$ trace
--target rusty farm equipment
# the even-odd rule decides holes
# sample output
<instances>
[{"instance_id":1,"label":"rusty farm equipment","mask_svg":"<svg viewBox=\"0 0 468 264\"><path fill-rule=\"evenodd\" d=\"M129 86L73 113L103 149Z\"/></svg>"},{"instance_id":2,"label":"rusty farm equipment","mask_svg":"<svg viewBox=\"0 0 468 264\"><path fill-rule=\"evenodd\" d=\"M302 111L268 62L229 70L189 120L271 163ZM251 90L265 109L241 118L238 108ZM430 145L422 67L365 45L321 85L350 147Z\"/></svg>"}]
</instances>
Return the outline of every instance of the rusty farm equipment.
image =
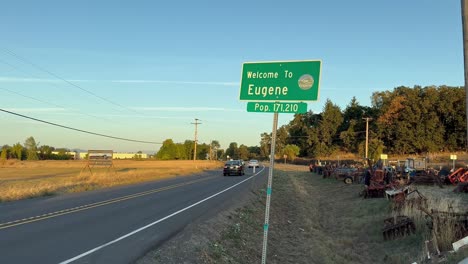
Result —
<instances>
[{"instance_id":1,"label":"rusty farm equipment","mask_svg":"<svg viewBox=\"0 0 468 264\"><path fill-rule=\"evenodd\" d=\"M394 217L388 218L384 220L384 226L382 230L384 240L392 240L399 237L403 237L409 235L414 234L416 230L415 224L412 219L406 216L398 216Z\"/></svg>"},{"instance_id":2,"label":"rusty farm equipment","mask_svg":"<svg viewBox=\"0 0 468 264\"><path fill-rule=\"evenodd\" d=\"M440 177L439 175L439 171L432 169L426 169L424 170L419 170L415 171L414 176L410 178L410 183L418 184L423 185L431 185L436 184L441 188L443 188L443 181Z\"/></svg>"},{"instance_id":3,"label":"rusty farm equipment","mask_svg":"<svg viewBox=\"0 0 468 264\"><path fill-rule=\"evenodd\" d=\"M393 205L393 211L398 215L384 220L384 226L382 232L384 240L392 240L400 237L404 237L415 233L416 229L416 226L413 220L409 217L401 214L404 207L409 208L414 208L418 209L427 207L427 198L423 195L416 189L410 190L410 186L405 186L397 191L392 197Z\"/></svg>"},{"instance_id":4,"label":"rusty farm equipment","mask_svg":"<svg viewBox=\"0 0 468 264\"><path fill-rule=\"evenodd\" d=\"M338 180L343 180L343 182L347 184L351 184L355 182L359 182L360 179L364 173L363 169L358 168L342 167L341 168L337 168L333 171L331 175Z\"/></svg>"},{"instance_id":5,"label":"rusty farm equipment","mask_svg":"<svg viewBox=\"0 0 468 264\"><path fill-rule=\"evenodd\" d=\"M447 181L454 185L457 185L457 188L454 189L454 192L468 192L468 168L459 168L447 176Z\"/></svg>"},{"instance_id":6,"label":"rusty farm equipment","mask_svg":"<svg viewBox=\"0 0 468 264\"><path fill-rule=\"evenodd\" d=\"M450 183L455 184L461 183L468 182L468 168L460 168L448 175L447 179L448 179Z\"/></svg>"},{"instance_id":7,"label":"rusty farm equipment","mask_svg":"<svg viewBox=\"0 0 468 264\"><path fill-rule=\"evenodd\" d=\"M365 185L366 187L362 193L364 198L382 198L386 195L385 191L388 189L395 189L399 188L400 184L399 182L392 179L388 178L385 171L381 169L374 169L370 160L368 158L367 162L369 167L366 173L365 178Z\"/></svg>"},{"instance_id":8,"label":"rusty farm equipment","mask_svg":"<svg viewBox=\"0 0 468 264\"><path fill-rule=\"evenodd\" d=\"M384 174L382 170L375 170L374 172L373 168L370 172L371 176L370 177L370 181L365 190L364 191L364 198L381 198L385 197L385 191L387 187L386 186L384 182Z\"/></svg>"},{"instance_id":9,"label":"rusty farm equipment","mask_svg":"<svg viewBox=\"0 0 468 264\"><path fill-rule=\"evenodd\" d=\"M452 240L445 246L445 250L449 250L452 243L464 237L468 236L468 212L461 213L459 212L454 212L453 208L449 207L448 211L428 210L422 207L421 209L428 217L427 225L431 231L435 238L438 247L440 246L444 247L443 242L444 238Z\"/></svg>"}]
</instances>

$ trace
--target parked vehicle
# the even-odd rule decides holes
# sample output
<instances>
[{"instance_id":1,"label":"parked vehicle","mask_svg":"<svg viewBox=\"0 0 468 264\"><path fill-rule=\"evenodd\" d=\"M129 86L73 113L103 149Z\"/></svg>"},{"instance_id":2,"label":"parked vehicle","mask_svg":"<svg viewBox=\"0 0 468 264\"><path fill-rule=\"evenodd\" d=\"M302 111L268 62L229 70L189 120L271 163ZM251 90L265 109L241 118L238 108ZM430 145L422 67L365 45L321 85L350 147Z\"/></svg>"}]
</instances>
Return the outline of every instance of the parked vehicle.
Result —
<instances>
[{"instance_id":1,"label":"parked vehicle","mask_svg":"<svg viewBox=\"0 0 468 264\"><path fill-rule=\"evenodd\" d=\"M231 161L227 161L224 166L223 173L224 176L229 176L232 174L239 175L243 175L245 174L244 170L244 166L240 160L233 160Z\"/></svg>"}]
</instances>

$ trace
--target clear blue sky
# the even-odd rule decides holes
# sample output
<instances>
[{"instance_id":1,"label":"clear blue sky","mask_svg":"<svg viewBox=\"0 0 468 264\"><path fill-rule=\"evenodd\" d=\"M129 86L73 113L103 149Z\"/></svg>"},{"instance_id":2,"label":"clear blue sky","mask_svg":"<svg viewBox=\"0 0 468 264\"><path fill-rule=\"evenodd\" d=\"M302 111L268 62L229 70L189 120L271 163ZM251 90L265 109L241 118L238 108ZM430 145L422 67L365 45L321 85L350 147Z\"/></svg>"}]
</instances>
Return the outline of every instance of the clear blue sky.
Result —
<instances>
[{"instance_id":1,"label":"clear blue sky","mask_svg":"<svg viewBox=\"0 0 468 264\"><path fill-rule=\"evenodd\" d=\"M395 0L391 1L360 0L352 1L239 1L6 1L2 3L0 21L0 107L4 109L63 125L118 137L160 142L170 137L177 143L194 137L194 117L202 120L198 130L200 143L218 139L224 149L231 142L258 146L261 132L271 132L273 114L247 113L246 103L238 100L242 62L322 59L322 69L319 101L307 104L310 110L320 113L327 97L344 109L354 95L361 105L369 105L372 92L392 89L401 85L463 85L463 57L460 1ZM54 127L0 112L1 127L0 144L23 143L28 136L33 136L42 145L87 149L113 149L117 151L156 150L160 146L111 140ZM8 50L42 68L120 106L95 97L23 61ZM280 118L280 125L288 123L293 115L283 114Z\"/></svg>"}]
</instances>

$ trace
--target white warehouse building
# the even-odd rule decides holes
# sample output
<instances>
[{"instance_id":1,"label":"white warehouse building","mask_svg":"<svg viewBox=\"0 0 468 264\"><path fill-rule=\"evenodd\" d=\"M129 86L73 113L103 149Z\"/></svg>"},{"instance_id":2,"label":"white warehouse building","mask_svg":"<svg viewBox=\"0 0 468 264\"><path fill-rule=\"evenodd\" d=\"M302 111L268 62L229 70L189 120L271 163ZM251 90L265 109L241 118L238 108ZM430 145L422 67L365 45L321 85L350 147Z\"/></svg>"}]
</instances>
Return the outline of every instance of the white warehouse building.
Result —
<instances>
[{"instance_id":1,"label":"white warehouse building","mask_svg":"<svg viewBox=\"0 0 468 264\"><path fill-rule=\"evenodd\" d=\"M113 155L113 159L134 159L136 154L140 159L146 159L148 158L148 154L143 153L139 153L121 152L114 152ZM86 159L88 153L86 152L80 152L79 155L79 159Z\"/></svg>"}]
</instances>

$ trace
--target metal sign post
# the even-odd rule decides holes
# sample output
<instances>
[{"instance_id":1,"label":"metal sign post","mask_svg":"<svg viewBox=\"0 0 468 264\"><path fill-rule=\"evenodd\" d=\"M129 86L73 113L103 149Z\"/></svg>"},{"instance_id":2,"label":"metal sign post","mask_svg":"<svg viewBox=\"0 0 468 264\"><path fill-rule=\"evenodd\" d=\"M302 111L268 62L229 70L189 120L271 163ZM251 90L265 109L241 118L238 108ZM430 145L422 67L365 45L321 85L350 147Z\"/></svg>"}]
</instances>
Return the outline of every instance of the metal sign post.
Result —
<instances>
[{"instance_id":1,"label":"metal sign post","mask_svg":"<svg viewBox=\"0 0 468 264\"><path fill-rule=\"evenodd\" d=\"M450 158L453 162L452 171L455 171L455 162L457 159L457 155L452 155L454 154L450 155Z\"/></svg>"},{"instance_id":2,"label":"metal sign post","mask_svg":"<svg viewBox=\"0 0 468 264\"><path fill-rule=\"evenodd\" d=\"M262 255L262 264L266 264L267 243L268 239L269 219L269 213L271 197L272 189L273 172L274 166L275 148L276 140L276 136L278 120L278 112L274 113L273 125L272 136L270 156L270 166L269 170L267 190L266 205L265 215L264 232L263 246Z\"/></svg>"},{"instance_id":3,"label":"metal sign post","mask_svg":"<svg viewBox=\"0 0 468 264\"><path fill-rule=\"evenodd\" d=\"M111 168L115 169L114 170L114 174L116 174L116 172L115 168L113 164L113 150L88 150L88 159L85 167L80 171L80 176L87 168L91 174L92 177L93 175L92 168L97 166L98 167L106 167L108 173Z\"/></svg>"},{"instance_id":4,"label":"metal sign post","mask_svg":"<svg viewBox=\"0 0 468 264\"><path fill-rule=\"evenodd\" d=\"M304 101L318 101L321 66L321 60L306 60L302 61L251 62L242 64L241 85L239 99L242 101L250 101L247 105L247 112L269 113L273 111L274 115L270 159L270 166L268 180L265 215L264 234L262 257L262 264L266 264L267 241L269 225L269 216L275 153L276 136L278 121L278 113L303 113L307 112L307 105Z\"/></svg>"}]
</instances>

